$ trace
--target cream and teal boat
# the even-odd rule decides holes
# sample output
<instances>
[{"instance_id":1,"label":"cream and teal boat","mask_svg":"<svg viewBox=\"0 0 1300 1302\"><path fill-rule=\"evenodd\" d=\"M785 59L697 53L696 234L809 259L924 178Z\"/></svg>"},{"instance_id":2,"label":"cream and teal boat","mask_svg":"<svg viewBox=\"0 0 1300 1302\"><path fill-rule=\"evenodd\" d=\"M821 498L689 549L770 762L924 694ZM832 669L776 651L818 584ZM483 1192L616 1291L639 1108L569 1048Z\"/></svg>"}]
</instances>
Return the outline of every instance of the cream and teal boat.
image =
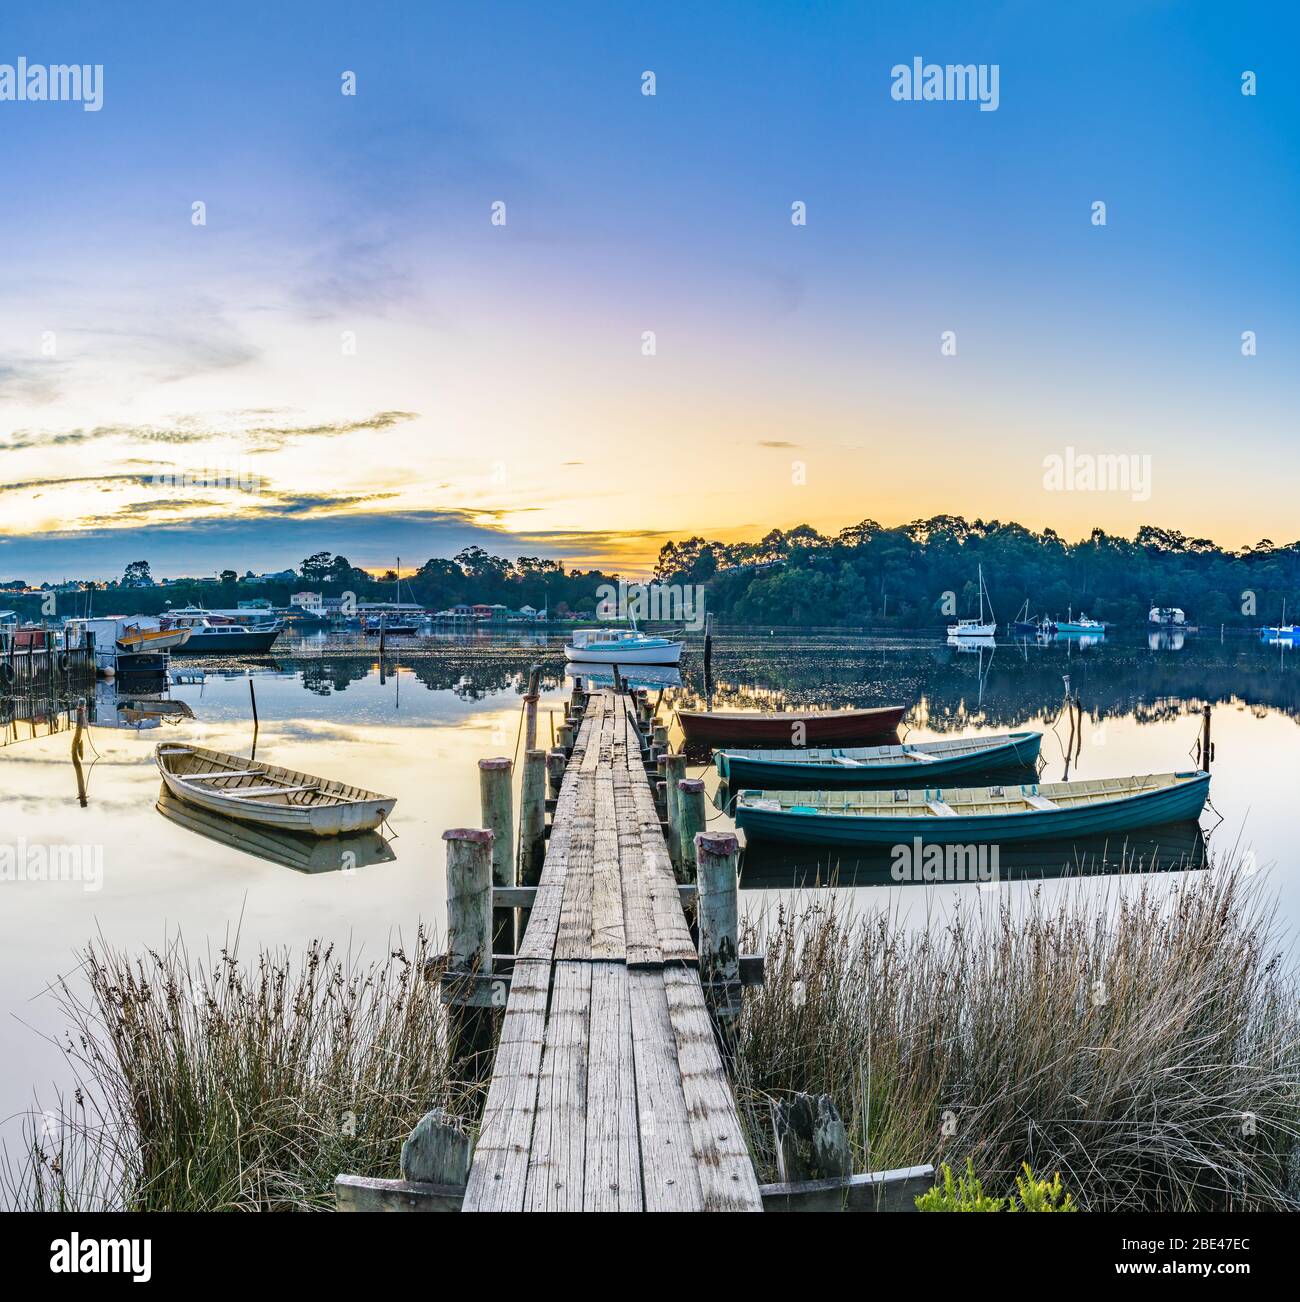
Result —
<instances>
[{"instance_id":1,"label":"cream and teal boat","mask_svg":"<svg viewBox=\"0 0 1300 1302\"><path fill-rule=\"evenodd\" d=\"M916 837L933 844L1012 842L1114 833L1199 817L1207 798L1210 774L1197 771L1046 784L874 791L741 791L736 801L735 822L750 838L802 843L853 845L903 843Z\"/></svg>"},{"instance_id":2,"label":"cream and teal boat","mask_svg":"<svg viewBox=\"0 0 1300 1302\"><path fill-rule=\"evenodd\" d=\"M1042 734L1034 730L1014 733L916 743L844 748L811 747L776 749L725 749L714 753L716 771L733 787L743 784L774 786L860 787L878 783L923 781L933 785L936 779L959 774L989 773L1034 765L1038 760Z\"/></svg>"}]
</instances>

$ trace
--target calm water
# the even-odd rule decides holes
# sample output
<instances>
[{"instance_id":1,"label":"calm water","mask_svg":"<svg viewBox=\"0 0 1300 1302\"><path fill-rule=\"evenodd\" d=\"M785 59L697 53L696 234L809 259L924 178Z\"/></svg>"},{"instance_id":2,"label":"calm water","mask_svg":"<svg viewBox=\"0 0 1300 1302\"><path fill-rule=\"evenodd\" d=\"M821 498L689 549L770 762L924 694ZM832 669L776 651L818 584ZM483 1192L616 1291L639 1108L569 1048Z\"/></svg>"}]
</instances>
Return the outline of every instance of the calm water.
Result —
<instances>
[{"instance_id":1,"label":"calm water","mask_svg":"<svg viewBox=\"0 0 1300 1302\"><path fill-rule=\"evenodd\" d=\"M92 701L82 805L65 717L24 701L0 715L0 844L85 844L102 852L102 884L0 881L0 1120L69 1082L56 1047L45 1039L61 1026L44 990L51 978L72 968L75 950L98 933L117 947L158 945L179 930L193 951L240 933L242 947L293 946L319 935L376 958L423 921L441 929L444 912L441 831L478 822L477 758L516 752L523 678L534 659L545 666L541 740L568 689L557 636L432 638L403 651L380 672L374 650L321 636L287 641L274 659L224 664L176 662L169 717L101 682ZM715 706L840 706L907 702L910 740L1033 727L1044 729L1044 780L1094 777L1193 768L1202 702L1214 705L1215 764L1210 808L1201 820L1212 853L1248 848L1275 893L1287 928L1300 921L1294 810L1300 749L1300 686L1291 651L1242 638L1190 637L1178 647L1137 634L1096 644L1007 645L971 654L931 640L779 635L721 637L713 659ZM398 798L389 830L350 872L339 871L329 844L307 860L293 842L249 852L220 822L206 828L159 813L153 746L170 738L247 754L252 741L250 682L260 717L257 758L363 785ZM754 852L747 873L746 907L762 909L790 887L837 872L851 903L891 903L919 919L936 901L980 888L882 885L878 862ZM1039 878L1073 857L1098 867L1102 849L1051 847L1019 862L1020 874ZM647 685L686 698L703 689L696 653L680 673L646 672ZM1060 711L1067 673L1085 714L1073 756L1067 759L1070 724ZM1117 878L1091 876L1084 889L1113 889ZM1167 839L1181 853L1192 839L1185 828ZM1015 880L996 889L1016 896L1032 888Z\"/></svg>"}]
</instances>

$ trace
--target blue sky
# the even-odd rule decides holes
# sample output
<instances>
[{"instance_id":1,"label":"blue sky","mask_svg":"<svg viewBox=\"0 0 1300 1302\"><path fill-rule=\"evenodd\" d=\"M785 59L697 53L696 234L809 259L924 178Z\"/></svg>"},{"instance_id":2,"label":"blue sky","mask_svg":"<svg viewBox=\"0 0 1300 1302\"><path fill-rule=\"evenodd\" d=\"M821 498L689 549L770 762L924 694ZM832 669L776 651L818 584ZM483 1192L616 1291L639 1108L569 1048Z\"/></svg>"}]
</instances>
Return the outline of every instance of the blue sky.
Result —
<instances>
[{"instance_id":1,"label":"blue sky","mask_svg":"<svg viewBox=\"0 0 1300 1302\"><path fill-rule=\"evenodd\" d=\"M280 568L323 546L374 566L447 554L465 543L641 566L666 536L740 536L807 521L829 531L868 516L889 524L942 510L1053 526L1070 536L1155 522L1236 544L1293 537L1300 188L1300 101L1291 67L1298 21L1286 6L1189 4L519 5L70 5L5 14L0 61L103 63L104 107L0 102L0 155L8 182L0 216L0 578L113 572L142 555L164 573ZM1151 457L1151 499L1044 492L1042 457L1067 447ZM889 69L914 58L1000 67L1000 107L892 101ZM154 475L254 467L260 493L158 493ZM1241 331L1257 331L1258 357L1241 357ZM957 333L957 357L939 356L943 330ZM1239 93L1245 69L1258 74L1257 96ZM807 203L807 226L790 225L793 201ZM357 95L339 94L343 71L356 72ZM1108 204L1105 229L1089 221L1097 199ZM508 205L504 228L488 220L495 200Z\"/></svg>"}]
</instances>

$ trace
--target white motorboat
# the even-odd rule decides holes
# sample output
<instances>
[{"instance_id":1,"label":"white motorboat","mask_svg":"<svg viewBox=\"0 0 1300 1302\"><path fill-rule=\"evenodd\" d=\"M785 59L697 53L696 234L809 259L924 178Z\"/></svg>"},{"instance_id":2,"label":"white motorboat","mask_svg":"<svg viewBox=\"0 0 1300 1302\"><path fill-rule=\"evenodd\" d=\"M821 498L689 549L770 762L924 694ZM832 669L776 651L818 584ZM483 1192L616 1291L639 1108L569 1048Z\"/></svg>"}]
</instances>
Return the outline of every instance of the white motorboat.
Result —
<instances>
[{"instance_id":1,"label":"white motorboat","mask_svg":"<svg viewBox=\"0 0 1300 1302\"><path fill-rule=\"evenodd\" d=\"M610 665L675 665L679 663L684 643L679 640L644 635L635 629L607 628L576 629L564 648L566 659L571 662Z\"/></svg>"}]
</instances>

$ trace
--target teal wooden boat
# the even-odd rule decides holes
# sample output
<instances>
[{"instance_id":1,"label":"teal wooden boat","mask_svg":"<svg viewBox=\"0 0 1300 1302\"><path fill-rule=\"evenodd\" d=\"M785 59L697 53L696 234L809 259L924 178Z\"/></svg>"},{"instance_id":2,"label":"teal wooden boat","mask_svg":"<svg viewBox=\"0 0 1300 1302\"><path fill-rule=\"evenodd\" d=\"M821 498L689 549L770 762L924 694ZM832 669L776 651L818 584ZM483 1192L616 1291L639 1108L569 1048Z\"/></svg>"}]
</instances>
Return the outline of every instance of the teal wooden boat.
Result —
<instances>
[{"instance_id":1,"label":"teal wooden boat","mask_svg":"<svg viewBox=\"0 0 1300 1302\"><path fill-rule=\"evenodd\" d=\"M959 774L985 773L1037 764L1042 733L1023 731L1016 733L918 743L849 748L727 749L714 754L716 771L731 785L861 787L876 783L922 780L933 786L936 779Z\"/></svg>"},{"instance_id":2,"label":"teal wooden boat","mask_svg":"<svg viewBox=\"0 0 1300 1302\"><path fill-rule=\"evenodd\" d=\"M1195 771L1059 783L882 791L742 791L736 800L735 821L748 837L797 843L849 845L902 844L917 838L931 844L999 843L1106 834L1199 817L1208 794L1210 774Z\"/></svg>"}]
</instances>

